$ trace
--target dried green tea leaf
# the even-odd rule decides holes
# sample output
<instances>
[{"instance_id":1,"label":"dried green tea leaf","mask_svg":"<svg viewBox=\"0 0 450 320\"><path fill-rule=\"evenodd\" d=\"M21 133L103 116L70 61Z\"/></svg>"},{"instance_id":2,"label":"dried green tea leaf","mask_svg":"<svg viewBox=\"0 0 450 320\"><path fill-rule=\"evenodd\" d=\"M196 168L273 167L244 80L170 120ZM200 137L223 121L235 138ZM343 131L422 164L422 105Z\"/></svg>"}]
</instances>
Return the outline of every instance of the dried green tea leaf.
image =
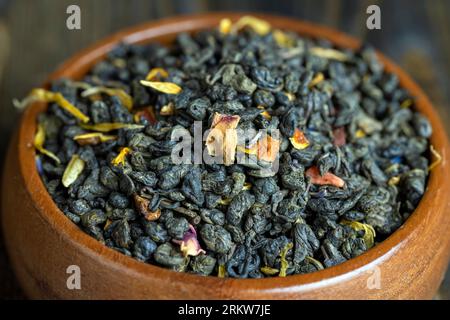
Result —
<instances>
[{"instance_id":1,"label":"dried green tea leaf","mask_svg":"<svg viewBox=\"0 0 450 320\"><path fill-rule=\"evenodd\" d=\"M373 247L376 234L375 230L374 229L371 225L362 223L361 222L345 220L341 220L341 224L348 225L356 231L364 230L364 234L363 238L367 248L369 248Z\"/></svg>"},{"instance_id":2,"label":"dried green tea leaf","mask_svg":"<svg viewBox=\"0 0 450 320\"><path fill-rule=\"evenodd\" d=\"M286 259L287 254L289 250L293 248L293 243L288 243L281 251L280 255L281 265L279 275L281 277L285 277L288 266L288 262Z\"/></svg>"}]
</instances>

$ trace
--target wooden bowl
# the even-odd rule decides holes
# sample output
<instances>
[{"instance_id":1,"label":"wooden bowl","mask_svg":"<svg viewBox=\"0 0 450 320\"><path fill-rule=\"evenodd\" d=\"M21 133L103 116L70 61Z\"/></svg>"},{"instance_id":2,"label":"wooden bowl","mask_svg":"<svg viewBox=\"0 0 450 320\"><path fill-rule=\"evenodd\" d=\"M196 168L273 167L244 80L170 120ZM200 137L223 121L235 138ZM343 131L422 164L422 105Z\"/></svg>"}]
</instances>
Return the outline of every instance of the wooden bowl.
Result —
<instances>
[{"instance_id":1,"label":"wooden bowl","mask_svg":"<svg viewBox=\"0 0 450 320\"><path fill-rule=\"evenodd\" d=\"M37 115L45 109L45 104L35 104L24 112L20 125L10 145L4 170L2 201L4 235L11 262L18 278L27 295L32 298L71 299L219 299L227 298L240 299L375 299L432 298L443 278L449 259L450 235L448 231L450 226L450 188L449 145L444 129L434 108L426 96L407 74L385 57L379 55L387 70L398 75L402 87L406 88L416 99L417 108L430 119L434 132L430 141L443 157L442 163L431 172L426 192L417 209L405 223L387 239L360 256L334 267L310 274L289 276L284 278L252 279L232 279L200 276L173 271L137 261L103 245L83 232L59 210L47 192L37 172L33 144ZM135 43L154 41L168 43L181 31L191 32L217 26L221 18L226 17L237 20L241 14L216 13L203 15L171 18L138 26L119 33L83 51L62 65L49 79L67 77L77 79L81 77L115 45L120 41ZM319 26L282 17L258 15L278 28L295 31L304 36L326 38L342 48L358 48L359 42L341 33ZM67 286L68 277L67 268L72 265L79 266L81 271L81 290L70 290Z\"/></svg>"}]
</instances>

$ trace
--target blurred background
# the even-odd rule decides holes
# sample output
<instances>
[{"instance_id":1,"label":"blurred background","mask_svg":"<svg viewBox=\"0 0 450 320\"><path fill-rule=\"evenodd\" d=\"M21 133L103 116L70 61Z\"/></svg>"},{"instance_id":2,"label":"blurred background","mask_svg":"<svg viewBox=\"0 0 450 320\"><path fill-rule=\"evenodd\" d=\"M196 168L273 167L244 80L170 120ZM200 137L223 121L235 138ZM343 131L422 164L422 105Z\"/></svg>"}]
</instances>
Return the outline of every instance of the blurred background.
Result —
<instances>
[{"instance_id":1,"label":"blurred background","mask_svg":"<svg viewBox=\"0 0 450 320\"><path fill-rule=\"evenodd\" d=\"M22 98L34 87L39 86L50 72L71 55L101 38L122 28L168 16L216 11L239 11L268 13L287 16L310 21L333 27L370 43L405 69L423 88L437 108L446 126L450 129L450 89L448 76L450 69L450 1L445 0L275 0L82 0L0 0L0 154L4 155L11 132L17 125L18 115L11 102L13 98ZM0 232L0 299L24 298L9 267ZM81 30L68 30L66 26L66 9L71 3L81 7ZM381 9L381 30L370 30L366 28L367 6L377 4ZM436 299L450 299L450 274L443 283ZM4 161L1 155L0 164Z\"/></svg>"}]
</instances>

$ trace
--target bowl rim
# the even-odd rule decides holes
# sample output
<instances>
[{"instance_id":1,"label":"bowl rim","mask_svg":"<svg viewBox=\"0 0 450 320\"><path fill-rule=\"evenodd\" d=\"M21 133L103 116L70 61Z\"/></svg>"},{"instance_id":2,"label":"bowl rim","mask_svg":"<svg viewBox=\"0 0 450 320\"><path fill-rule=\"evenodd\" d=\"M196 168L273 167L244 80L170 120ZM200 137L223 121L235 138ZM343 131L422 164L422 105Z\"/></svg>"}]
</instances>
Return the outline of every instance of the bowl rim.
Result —
<instances>
[{"instance_id":1,"label":"bowl rim","mask_svg":"<svg viewBox=\"0 0 450 320\"><path fill-rule=\"evenodd\" d=\"M56 205L47 191L38 173L35 163L35 152L33 146L37 115L47 108L44 103L35 103L24 111L19 128L19 165L26 189L42 219L46 221L62 239L69 242L91 258L105 261L112 266L119 268L126 268L128 272L155 279L168 279L172 282L182 283L201 278L204 285L219 286L229 285L242 291L262 290L271 292L289 290L294 287L298 290L308 290L329 285L347 279L351 279L378 266L402 247L408 243L421 226L431 219L432 212L425 207L424 203L432 200L434 192L440 188L441 182L450 172L447 162L450 153L446 133L438 115L428 98L416 83L399 67L382 54L376 52L388 72L396 74L399 78L401 87L405 88L415 99L416 109L429 118L433 128L433 133L430 139L432 145L442 156L441 164L430 172L425 193L418 206L402 226L383 241L361 255L338 265L311 273L269 278L255 279L220 278L213 276L206 277L194 274L179 272L136 260L106 246L87 234L68 218L63 213ZM362 45L359 41L339 31L308 22L282 16L252 13L217 12L203 14L179 16L152 21L125 29L99 41L70 58L51 74L44 87L52 80L63 77L69 77L84 68L83 74L94 64L103 58L104 54L120 42L132 43L157 42L160 37L168 36L172 37L181 31L192 32L217 26L220 20L226 17L234 21L245 15L252 15L268 21L273 27L293 31L303 36L330 40L336 47L356 49Z\"/></svg>"}]
</instances>

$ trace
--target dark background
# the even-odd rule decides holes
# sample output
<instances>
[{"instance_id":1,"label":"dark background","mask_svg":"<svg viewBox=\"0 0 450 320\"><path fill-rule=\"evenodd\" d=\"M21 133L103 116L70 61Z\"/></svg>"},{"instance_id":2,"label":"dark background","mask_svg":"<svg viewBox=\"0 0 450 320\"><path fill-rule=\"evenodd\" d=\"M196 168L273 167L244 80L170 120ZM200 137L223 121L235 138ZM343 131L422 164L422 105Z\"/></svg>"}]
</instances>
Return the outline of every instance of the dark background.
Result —
<instances>
[{"instance_id":1,"label":"dark background","mask_svg":"<svg viewBox=\"0 0 450 320\"><path fill-rule=\"evenodd\" d=\"M411 74L414 79L424 88L437 108L446 126L450 127L450 92L448 76L450 72L450 1L446 0L272 0L225 0L221 1L207 0L154 0L0 0L0 140L1 164L11 131L17 126L17 115L10 100L22 97L45 80L46 76L63 61L76 52L103 37L122 28L143 22L173 15L205 12L210 11L238 11L261 12L283 15L311 21L333 27L369 42L391 58ZM22 298L23 296L8 265L0 233L0 298ZM370 31L366 28L366 8L373 3L381 7L382 30ZM66 27L66 8L71 4L78 4L81 9L81 30L70 31ZM449 274L436 298L450 299L450 276Z\"/></svg>"}]
</instances>

